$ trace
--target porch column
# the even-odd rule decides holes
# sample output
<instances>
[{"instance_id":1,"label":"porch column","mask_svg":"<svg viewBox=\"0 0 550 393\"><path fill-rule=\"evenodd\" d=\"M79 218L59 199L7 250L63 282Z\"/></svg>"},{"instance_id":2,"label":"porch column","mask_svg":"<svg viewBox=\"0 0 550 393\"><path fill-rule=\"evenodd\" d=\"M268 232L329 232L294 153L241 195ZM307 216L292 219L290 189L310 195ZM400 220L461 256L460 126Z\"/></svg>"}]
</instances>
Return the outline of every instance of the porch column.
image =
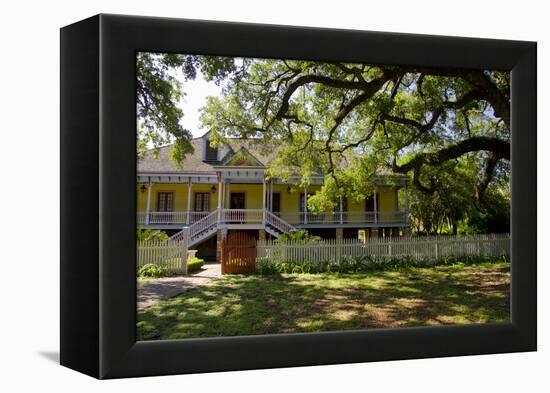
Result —
<instances>
[{"instance_id":1,"label":"porch column","mask_svg":"<svg viewBox=\"0 0 550 393\"><path fill-rule=\"evenodd\" d=\"M398 192L400 191L396 188L394 191L394 209L396 212L399 211L399 197Z\"/></svg>"},{"instance_id":2,"label":"porch column","mask_svg":"<svg viewBox=\"0 0 550 393\"><path fill-rule=\"evenodd\" d=\"M224 201L222 204L223 208L230 208L230 179L228 179L224 187Z\"/></svg>"},{"instance_id":3,"label":"porch column","mask_svg":"<svg viewBox=\"0 0 550 393\"><path fill-rule=\"evenodd\" d=\"M189 177L188 182L188 190L187 207L187 211L186 224L189 225L190 221L191 202L192 186L192 179L193 178Z\"/></svg>"},{"instance_id":4,"label":"porch column","mask_svg":"<svg viewBox=\"0 0 550 393\"><path fill-rule=\"evenodd\" d=\"M378 215L377 198L377 190L375 190L374 193L373 198L374 196L374 223L377 224L378 222Z\"/></svg>"},{"instance_id":5,"label":"porch column","mask_svg":"<svg viewBox=\"0 0 550 393\"><path fill-rule=\"evenodd\" d=\"M307 224L307 186L304 186L304 207L303 205L304 213L304 224Z\"/></svg>"},{"instance_id":6,"label":"porch column","mask_svg":"<svg viewBox=\"0 0 550 393\"><path fill-rule=\"evenodd\" d=\"M222 207L221 203L222 199L222 192L223 188L222 187L223 183L222 182L222 178L221 173L218 172L218 206L217 204L218 212L218 223L221 222L221 211Z\"/></svg>"},{"instance_id":7,"label":"porch column","mask_svg":"<svg viewBox=\"0 0 550 393\"><path fill-rule=\"evenodd\" d=\"M266 181L264 176L262 186L262 223L265 224L266 220L266 202L267 198L266 187Z\"/></svg>"},{"instance_id":8,"label":"porch column","mask_svg":"<svg viewBox=\"0 0 550 393\"><path fill-rule=\"evenodd\" d=\"M273 204L273 179L270 179L269 186L269 210L272 211L273 211L272 202Z\"/></svg>"},{"instance_id":9,"label":"porch column","mask_svg":"<svg viewBox=\"0 0 550 393\"><path fill-rule=\"evenodd\" d=\"M147 226L150 222L150 202L151 196L152 182L149 178L149 181L147 187L147 199L146 210L145 223Z\"/></svg>"}]
</instances>

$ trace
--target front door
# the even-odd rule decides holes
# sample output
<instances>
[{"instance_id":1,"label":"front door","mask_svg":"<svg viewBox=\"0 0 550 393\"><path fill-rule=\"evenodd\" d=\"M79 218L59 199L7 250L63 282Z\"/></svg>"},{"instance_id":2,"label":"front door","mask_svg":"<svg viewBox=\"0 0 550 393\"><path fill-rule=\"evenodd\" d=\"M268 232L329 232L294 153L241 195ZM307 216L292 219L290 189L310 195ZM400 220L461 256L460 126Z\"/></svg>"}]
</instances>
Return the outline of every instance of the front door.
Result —
<instances>
[{"instance_id":1,"label":"front door","mask_svg":"<svg viewBox=\"0 0 550 393\"><path fill-rule=\"evenodd\" d=\"M233 191L230 195L230 209L245 209L245 193L233 193Z\"/></svg>"}]
</instances>

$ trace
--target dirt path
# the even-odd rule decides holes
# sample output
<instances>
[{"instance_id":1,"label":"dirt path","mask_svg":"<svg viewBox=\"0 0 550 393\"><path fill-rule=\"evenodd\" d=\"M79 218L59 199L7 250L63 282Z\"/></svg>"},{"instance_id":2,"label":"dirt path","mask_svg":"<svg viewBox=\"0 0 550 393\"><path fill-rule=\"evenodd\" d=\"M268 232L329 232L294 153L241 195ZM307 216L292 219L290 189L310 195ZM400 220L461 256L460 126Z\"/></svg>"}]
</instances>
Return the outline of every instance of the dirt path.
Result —
<instances>
[{"instance_id":1,"label":"dirt path","mask_svg":"<svg viewBox=\"0 0 550 393\"><path fill-rule=\"evenodd\" d=\"M161 299L175 296L191 288L204 285L214 279L221 278L221 265L217 263L208 263L203 265L202 270L187 276L167 277L141 283L138 283L137 296L137 308L140 310L155 304Z\"/></svg>"}]
</instances>

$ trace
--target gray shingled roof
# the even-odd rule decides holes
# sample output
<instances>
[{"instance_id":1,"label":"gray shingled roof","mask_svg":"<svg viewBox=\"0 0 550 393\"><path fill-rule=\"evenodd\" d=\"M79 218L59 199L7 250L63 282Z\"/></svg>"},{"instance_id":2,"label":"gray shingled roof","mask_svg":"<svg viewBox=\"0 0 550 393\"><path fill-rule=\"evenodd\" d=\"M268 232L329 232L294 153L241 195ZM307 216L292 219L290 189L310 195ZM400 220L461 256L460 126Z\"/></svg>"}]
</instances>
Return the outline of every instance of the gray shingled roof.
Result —
<instances>
[{"instance_id":1,"label":"gray shingled roof","mask_svg":"<svg viewBox=\"0 0 550 393\"><path fill-rule=\"evenodd\" d=\"M217 165L222 165L228 161L234 153L244 148L261 163L266 166L276 157L279 150L280 145L275 143L266 145L264 141L259 140L235 138L226 140L231 150L218 162L206 162L202 160L202 155L201 146L203 139L200 137L192 140L194 148L194 153L187 155L179 168L170 158L171 145L159 148L159 153L157 158L154 157L152 150L147 152L143 158L138 160L138 173L153 173L157 174L191 172L215 172ZM378 176L394 176L406 178L406 176L393 174L390 168L378 168Z\"/></svg>"},{"instance_id":2,"label":"gray shingled roof","mask_svg":"<svg viewBox=\"0 0 550 393\"><path fill-rule=\"evenodd\" d=\"M215 171L215 166L221 164L217 162L204 162L202 159L202 152L201 150L202 138L196 138L191 141L194 147L194 153L187 155L179 168L170 158L171 145L159 148L158 157L155 158L152 150L145 153L144 157L138 160L137 169L138 173L171 173L194 172L211 172ZM241 139L229 139L228 144L231 149L226 156L222 158L221 162L226 162L232 154L244 148L265 166L277 155L277 149L272 147L266 148L257 141Z\"/></svg>"}]
</instances>

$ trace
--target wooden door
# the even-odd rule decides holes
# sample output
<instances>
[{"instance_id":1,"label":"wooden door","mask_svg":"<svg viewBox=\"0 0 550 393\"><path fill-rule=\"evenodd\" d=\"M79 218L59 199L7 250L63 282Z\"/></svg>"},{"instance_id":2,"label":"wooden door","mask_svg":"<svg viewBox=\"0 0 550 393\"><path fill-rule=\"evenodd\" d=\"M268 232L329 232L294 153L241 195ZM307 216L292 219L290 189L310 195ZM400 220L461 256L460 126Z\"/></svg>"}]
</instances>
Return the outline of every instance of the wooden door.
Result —
<instances>
[{"instance_id":1,"label":"wooden door","mask_svg":"<svg viewBox=\"0 0 550 393\"><path fill-rule=\"evenodd\" d=\"M242 232L236 231L234 232L230 232L222 242L221 248L222 258L222 274L235 274L254 273L256 269L256 238L252 235Z\"/></svg>"},{"instance_id":2,"label":"wooden door","mask_svg":"<svg viewBox=\"0 0 550 393\"><path fill-rule=\"evenodd\" d=\"M233 191L230 195L230 209L245 209L245 193L240 193L242 192L234 193Z\"/></svg>"}]
</instances>

